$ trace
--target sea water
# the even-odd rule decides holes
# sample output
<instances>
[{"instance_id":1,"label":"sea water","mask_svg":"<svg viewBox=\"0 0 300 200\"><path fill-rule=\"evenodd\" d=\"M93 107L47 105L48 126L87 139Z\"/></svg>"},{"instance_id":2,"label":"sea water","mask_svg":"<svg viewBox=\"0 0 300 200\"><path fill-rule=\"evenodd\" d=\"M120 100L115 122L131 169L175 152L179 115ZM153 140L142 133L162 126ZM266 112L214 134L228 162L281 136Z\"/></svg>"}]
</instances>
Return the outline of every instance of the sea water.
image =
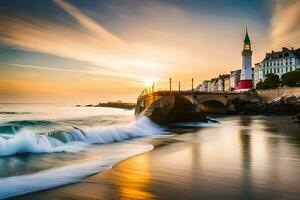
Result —
<instances>
[{"instance_id":1,"label":"sea water","mask_svg":"<svg viewBox=\"0 0 300 200\"><path fill-rule=\"evenodd\" d=\"M290 117L250 116L228 116L216 118L219 123L184 123L174 124L165 128L155 124L145 117L135 119L133 110L128 110L109 108L85 107L76 107L72 105L38 104L0 104L0 185L0 198L5 198L56 187L85 180L86 177L110 168L115 164L127 158L153 150L152 142L153 138L169 137L173 133L172 139L163 140L169 144L156 150L121 163L117 166L106 177L107 183L101 182L101 193L116 195L120 199L129 195L141 198L141 194L149 193L161 199L299 199L300 161L300 124ZM96 182L89 185L95 187ZM120 177L125 183L120 182ZM180 132L185 134L173 134ZM104 186L109 183L109 187Z\"/></svg>"},{"instance_id":2,"label":"sea water","mask_svg":"<svg viewBox=\"0 0 300 200\"><path fill-rule=\"evenodd\" d=\"M84 177L97 173L109 168L114 164L125 159L151 150L154 147L149 143L133 139L159 136L165 133L164 128L155 124L145 117L135 120L133 110L129 110L110 108L88 107L77 107L73 105L51 104L0 104L0 185L6 185L6 187L0 187L0 198L5 198L51 188L80 181Z\"/></svg>"}]
</instances>

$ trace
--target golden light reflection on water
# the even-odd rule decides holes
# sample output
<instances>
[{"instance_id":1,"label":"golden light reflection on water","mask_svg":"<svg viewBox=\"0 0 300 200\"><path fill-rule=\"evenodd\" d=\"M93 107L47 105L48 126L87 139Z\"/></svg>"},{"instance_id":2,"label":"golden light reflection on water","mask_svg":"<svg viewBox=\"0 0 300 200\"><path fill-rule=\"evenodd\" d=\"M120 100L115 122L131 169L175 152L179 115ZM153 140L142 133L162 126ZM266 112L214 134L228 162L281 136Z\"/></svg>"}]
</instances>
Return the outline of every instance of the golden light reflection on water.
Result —
<instances>
[{"instance_id":1,"label":"golden light reflection on water","mask_svg":"<svg viewBox=\"0 0 300 200\"><path fill-rule=\"evenodd\" d=\"M133 157L134 162L125 162L121 164L122 166L122 172L115 171L117 172L114 173L118 173L120 199L126 200L130 199L131 200L150 200L154 199L155 196L148 191L151 177L151 175L149 171L148 154L143 154L145 155L138 156L134 158Z\"/></svg>"}]
</instances>

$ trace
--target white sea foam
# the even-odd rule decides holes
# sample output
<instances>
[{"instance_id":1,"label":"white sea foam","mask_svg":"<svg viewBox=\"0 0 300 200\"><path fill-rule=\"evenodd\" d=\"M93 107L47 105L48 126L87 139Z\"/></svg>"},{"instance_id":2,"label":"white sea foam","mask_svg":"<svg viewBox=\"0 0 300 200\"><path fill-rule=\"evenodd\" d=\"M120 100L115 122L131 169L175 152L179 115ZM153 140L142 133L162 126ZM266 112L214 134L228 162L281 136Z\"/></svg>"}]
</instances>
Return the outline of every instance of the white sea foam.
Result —
<instances>
[{"instance_id":1,"label":"white sea foam","mask_svg":"<svg viewBox=\"0 0 300 200\"><path fill-rule=\"evenodd\" d=\"M146 117L143 117L138 120L127 125L110 127L102 128L96 128L98 127L88 129L85 133L85 137L89 143L108 144L106 143L118 142L129 139L139 137L153 136L154 135L163 133L164 130L156 124Z\"/></svg>"},{"instance_id":2,"label":"white sea foam","mask_svg":"<svg viewBox=\"0 0 300 200\"><path fill-rule=\"evenodd\" d=\"M136 145L130 144L130 147L125 146L121 146L115 147L112 144L110 153L106 158L101 157L101 159L88 161L84 163L79 163L65 166L43 171L38 172L33 174L10 177L2 178L0 180L0 185L3 187L0 187L0 199L10 198L11 197L29 193L52 188L72 183L80 182L81 179L85 177L102 171L110 168L114 164L120 161L133 156L149 151L153 149L153 145Z\"/></svg>"},{"instance_id":3,"label":"white sea foam","mask_svg":"<svg viewBox=\"0 0 300 200\"><path fill-rule=\"evenodd\" d=\"M84 148L88 145L80 142L77 142L63 143L58 140L54 138L48 137L44 135L40 136L35 135L33 131L24 129L19 132L16 136L12 138L6 139L0 137L0 155L2 156L13 155L19 153L42 153L65 152L76 152L84 150Z\"/></svg>"},{"instance_id":4,"label":"white sea foam","mask_svg":"<svg viewBox=\"0 0 300 200\"><path fill-rule=\"evenodd\" d=\"M152 136L163 132L163 129L157 125L147 118L144 117L140 119L127 125L101 128L94 127L84 131L77 129L70 133L60 133L65 142L63 142L56 138L49 135L37 135L31 130L26 129L21 131L14 137L9 139L0 137L0 156L4 156L13 155L19 153L42 153L65 152L77 152L85 150L90 144L106 144L114 142L119 142L137 137Z\"/></svg>"}]
</instances>

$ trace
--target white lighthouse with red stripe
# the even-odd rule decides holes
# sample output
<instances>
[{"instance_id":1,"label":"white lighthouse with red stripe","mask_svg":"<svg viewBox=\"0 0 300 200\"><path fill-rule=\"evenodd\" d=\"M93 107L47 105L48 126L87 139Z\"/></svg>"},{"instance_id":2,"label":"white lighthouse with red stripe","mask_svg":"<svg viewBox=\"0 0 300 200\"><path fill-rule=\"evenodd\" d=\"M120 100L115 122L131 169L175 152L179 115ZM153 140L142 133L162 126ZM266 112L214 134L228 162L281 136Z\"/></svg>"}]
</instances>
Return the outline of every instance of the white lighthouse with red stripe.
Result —
<instances>
[{"instance_id":1,"label":"white lighthouse with red stripe","mask_svg":"<svg viewBox=\"0 0 300 200\"><path fill-rule=\"evenodd\" d=\"M246 33L243 46L242 57L242 66L240 78L240 81L238 81L237 90L248 90L252 88L253 87L252 74L252 55L251 44L247 29L246 27Z\"/></svg>"}]
</instances>

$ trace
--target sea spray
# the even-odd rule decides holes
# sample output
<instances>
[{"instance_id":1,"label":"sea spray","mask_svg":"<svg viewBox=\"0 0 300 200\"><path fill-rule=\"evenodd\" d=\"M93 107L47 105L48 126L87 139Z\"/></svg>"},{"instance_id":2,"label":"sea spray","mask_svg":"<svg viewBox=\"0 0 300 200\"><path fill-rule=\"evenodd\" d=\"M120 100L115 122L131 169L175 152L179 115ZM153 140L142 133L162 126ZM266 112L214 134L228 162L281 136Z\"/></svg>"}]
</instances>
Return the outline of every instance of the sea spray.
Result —
<instances>
[{"instance_id":1,"label":"sea spray","mask_svg":"<svg viewBox=\"0 0 300 200\"><path fill-rule=\"evenodd\" d=\"M34 131L27 129L23 129L18 132L14 137L7 139L0 137L0 155L3 156L13 155L19 153L42 153L65 152L77 152L85 150L90 144L106 144L114 142L119 142L130 139L138 137L152 136L154 135L163 133L164 129L151 121L147 117L143 117L129 124L121 126L103 127L105 128L96 127L90 128L85 131L83 131L77 128L70 132L57 132L45 134L35 134Z\"/></svg>"},{"instance_id":2,"label":"sea spray","mask_svg":"<svg viewBox=\"0 0 300 200\"><path fill-rule=\"evenodd\" d=\"M12 138L6 139L0 137L0 155L3 156L13 155L19 153L42 153L65 152L76 152L84 150L84 148L88 145L83 143L77 142L64 143L54 138L48 137L45 135L36 135L32 130L22 129L16 136Z\"/></svg>"}]
</instances>

